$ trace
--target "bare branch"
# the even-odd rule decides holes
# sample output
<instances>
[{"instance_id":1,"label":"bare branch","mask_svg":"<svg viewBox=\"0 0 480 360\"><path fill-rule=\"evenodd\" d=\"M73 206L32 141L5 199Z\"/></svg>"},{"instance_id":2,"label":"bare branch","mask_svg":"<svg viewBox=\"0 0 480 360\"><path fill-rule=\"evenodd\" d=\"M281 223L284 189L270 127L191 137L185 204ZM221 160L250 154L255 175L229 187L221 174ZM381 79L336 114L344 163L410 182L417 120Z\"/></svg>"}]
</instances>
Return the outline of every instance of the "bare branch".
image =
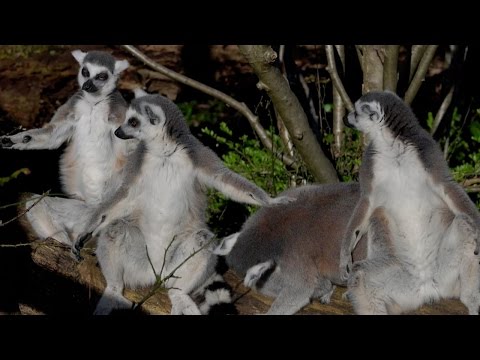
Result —
<instances>
[{"instance_id":1,"label":"bare branch","mask_svg":"<svg viewBox=\"0 0 480 360\"><path fill-rule=\"evenodd\" d=\"M393 92L396 92L398 77L397 69L398 67L399 45L385 45L385 55L383 79L384 90L389 90Z\"/></svg>"},{"instance_id":2,"label":"bare branch","mask_svg":"<svg viewBox=\"0 0 480 360\"><path fill-rule=\"evenodd\" d=\"M411 61L410 70L409 81L411 81L419 63L423 56L427 48L427 45L413 45L411 51Z\"/></svg>"},{"instance_id":3,"label":"bare branch","mask_svg":"<svg viewBox=\"0 0 480 360\"><path fill-rule=\"evenodd\" d=\"M472 179L467 179L462 182L461 185L466 188L467 187L469 187L473 185L480 184L480 178L470 178Z\"/></svg>"},{"instance_id":4,"label":"bare branch","mask_svg":"<svg viewBox=\"0 0 480 360\"><path fill-rule=\"evenodd\" d=\"M133 309L140 309L141 306L161 288L165 286L166 283L169 279L174 278L179 279L175 274L178 270L181 267L189 260L198 253L204 249L215 241L216 241L216 237L214 237L208 241L196 250L194 251L188 256L167 275L164 278L157 274L157 278L151 290L137 303L133 307ZM175 236L168 246L165 252L165 255L171 245L175 239ZM162 266L162 272L165 262L165 257Z\"/></svg>"},{"instance_id":5,"label":"bare branch","mask_svg":"<svg viewBox=\"0 0 480 360\"><path fill-rule=\"evenodd\" d=\"M345 115L345 107L341 96L337 89L333 86L333 125L334 143L333 149L334 157L337 158L341 155L341 150L343 146L344 138L344 126L343 119ZM345 69L345 50L344 45L335 45L338 54L342 65L344 71Z\"/></svg>"},{"instance_id":6,"label":"bare branch","mask_svg":"<svg viewBox=\"0 0 480 360\"><path fill-rule=\"evenodd\" d=\"M299 168L294 159L289 156L280 152L274 152L273 145L267 133L260 123L258 117L248 108L246 104L240 102L220 91L176 72L159 64L148 57L132 45L122 45L123 48L157 72L188 86L192 87L209 95L224 102L241 113L242 115L246 117L250 124L262 143L268 150L273 152L277 158L281 160L286 165L295 168Z\"/></svg>"},{"instance_id":7,"label":"bare branch","mask_svg":"<svg viewBox=\"0 0 480 360\"><path fill-rule=\"evenodd\" d=\"M348 111L354 111L353 105L338 75L336 68L335 62L333 45L326 45L326 51L328 64L327 69L329 73L332 80L333 85L337 90L341 97Z\"/></svg>"},{"instance_id":8,"label":"bare branch","mask_svg":"<svg viewBox=\"0 0 480 360\"><path fill-rule=\"evenodd\" d=\"M356 45L355 47L359 61L359 62L363 73L363 46L361 45Z\"/></svg>"},{"instance_id":9,"label":"bare branch","mask_svg":"<svg viewBox=\"0 0 480 360\"><path fill-rule=\"evenodd\" d=\"M336 171L332 164L325 155L313 132L310 128L307 117L298 99L290 88L288 83L278 69L270 64L271 60L276 57L276 53L272 50L270 46L260 45L239 45L239 49L247 59L255 72L264 88L269 95L276 109L280 115L291 136L297 150L312 174L318 182L338 182Z\"/></svg>"},{"instance_id":10,"label":"bare branch","mask_svg":"<svg viewBox=\"0 0 480 360\"><path fill-rule=\"evenodd\" d=\"M25 210L20 213L20 214L9 220L5 222L0 223L0 227L2 227L18 219L23 216L28 212L35 206L45 197L50 193L50 190L49 190L44 193L30 206Z\"/></svg>"},{"instance_id":11,"label":"bare branch","mask_svg":"<svg viewBox=\"0 0 480 360\"><path fill-rule=\"evenodd\" d=\"M452 86L452 87L446 96L441 105L435 117L434 122L430 131L431 134L434 134L441 122L447 110L451 103L455 86Z\"/></svg>"},{"instance_id":12,"label":"bare branch","mask_svg":"<svg viewBox=\"0 0 480 360\"><path fill-rule=\"evenodd\" d=\"M435 54L436 48L437 50L438 45L428 45L422 58L418 66L418 68L414 75L409 87L405 94L404 100L407 104L411 104L416 95L427 72L429 66Z\"/></svg>"}]
</instances>

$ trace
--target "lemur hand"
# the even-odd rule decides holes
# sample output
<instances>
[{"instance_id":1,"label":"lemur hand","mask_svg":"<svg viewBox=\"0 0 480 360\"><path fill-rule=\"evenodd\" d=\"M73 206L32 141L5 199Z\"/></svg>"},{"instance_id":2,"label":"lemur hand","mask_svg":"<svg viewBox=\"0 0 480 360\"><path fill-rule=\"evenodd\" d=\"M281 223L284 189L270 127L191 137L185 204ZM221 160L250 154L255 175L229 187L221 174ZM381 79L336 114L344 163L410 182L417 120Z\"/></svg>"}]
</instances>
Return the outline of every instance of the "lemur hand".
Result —
<instances>
[{"instance_id":1,"label":"lemur hand","mask_svg":"<svg viewBox=\"0 0 480 360\"><path fill-rule=\"evenodd\" d=\"M348 279L352 270L353 265L352 260L352 254L347 250L349 249L344 249L342 248L340 255L340 259L339 270L340 278L341 280L346 282Z\"/></svg>"},{"instance_id":2,"label":"lemur hand","mask_svg":"<svg viewBox=\"0 0 480 360\"><path fill-rule=\"evenodd\" d=\"M74 242L71 249L72 256L78 261L80 261L83 259L80 253L81 250L89 239L96 236L100 230L100 226L103 222L105 220L105 216L94 216L93 218L94 220L90 222L90 224L87 228L87 230L81 233Z\"/></svg>"},{"instance_id":3,"label":"lemur hand","mask_svg":"<svg viewBox=\"0 0 480 360\"><path fill-rule=\"evenodd\" d=\"M293 202L297 200L295 197L285 196L279 196L275 198L271 198L268 204L269 205L276 205L287 204Z\"/></svg>"},{"instance_id":4,"label":"lemur hand","mask_svg":"<svg viewBox=\"0 0 480 360\"><path fill-rule=\"evenodd\" d=\"M25 144L29 143L32 139L33 138L29 135L24 134L24 132L20 132L20 133L10 136L4 136L0 137L0 144L1 148L8 148L21 150L27 146Z\"/></svg>"}]
</instances>

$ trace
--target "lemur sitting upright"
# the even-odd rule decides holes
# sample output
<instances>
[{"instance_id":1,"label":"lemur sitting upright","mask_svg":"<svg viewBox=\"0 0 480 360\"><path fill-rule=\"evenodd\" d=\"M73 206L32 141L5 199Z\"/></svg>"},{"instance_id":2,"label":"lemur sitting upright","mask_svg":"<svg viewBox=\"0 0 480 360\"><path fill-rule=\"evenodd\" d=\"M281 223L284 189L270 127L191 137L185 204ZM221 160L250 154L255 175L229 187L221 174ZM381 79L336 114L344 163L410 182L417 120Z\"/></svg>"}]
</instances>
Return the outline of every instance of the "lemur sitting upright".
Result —
<instances>
[{"instance_id":1,"label":"lemur sitting upright","mask_svg":"<svg viewBox=\"0 0 480 360\"><path fill-rule=\"evenodd\" d=\"M135 287L153 285L157 275L164 276L172 271L194 251L200 250L213 235L207 228L205 217L207 200L205 189L211 186L236 201L258 205L267 205L283 204L293 200L286 196L273 199L261 189L241 176L229 170L213 152L192 135L180 110L173 102L159 95L147 95L134 99L127 112L125 123L115 131L115 135L122 139L138 138L139 144L135 151L128 159L119 189L99 206L93 217L85 226L84 233L78 238L73 249L76 255L89 235L98 236L96 255L108 284L96 308L95 314L108 314L113 308L128 308L132 303L122 296L124 285ZM200 310L191 297L194 291L215 275L216 256L206 249L202 249L179 268L175 275L166 282L172 304L172 314L200 314Z\"/></svg>"},{"instance_id":2,"label":"lemur sitting upright","mask_svg":"<svg viewBox=\"0 0 480 360\"><path fill-rule=\"evenodd\" d=\"M365 133L369 139L369 144L365 151L360 170L361 195L348 226L340 257L341 272L348 278L349 296L358 314L394 314L414 310L425 303L447 298L459 298L471 314L478 314L480 303L480 270L478 253L480 241L480 213L463 189L452 177L448 166L439 147L430 134L421 127L410 107L393 92L370 92L359 99L355 104L355 110L348 115L346 124ZM379 206L383 208L388 220L389 234L388 238L392 241L393 257L386 261L371 257L352 266L351 254L358 240L367 230L372 215Z\"/></svg>"},{"instance_id":3,"label":"lemur sitting upright","mask_svg":"<svg viewBox=\"0 0 480 360\"><path fill-rule=\"evenodd\" d=\"M117 60L108 53L100 51L83 52L78 49L71 53L81 66L78 75L79 90L63 105L58 109L50 122L40 129L32 129L10 136L1 136L0 143L3 148L23 150L40 149L57 149L66 141L68 144L60 159L60 176L63 189L70 198L46 197L27 213L24 220L40 238L51 237L70 246L72 241L69 234L74 238L77 236L76 227L87 214L85 210L86 206L98 204L103 200L106 193L117 186L115 182L123 167L128 153L135 147L135 141L125 142L114 136L115 129L124 121L127 105L116 86L118 75L130 65L127 60ZM37 196L27 196L27 208L36 201Z\"/></svg>"}]
</instances>

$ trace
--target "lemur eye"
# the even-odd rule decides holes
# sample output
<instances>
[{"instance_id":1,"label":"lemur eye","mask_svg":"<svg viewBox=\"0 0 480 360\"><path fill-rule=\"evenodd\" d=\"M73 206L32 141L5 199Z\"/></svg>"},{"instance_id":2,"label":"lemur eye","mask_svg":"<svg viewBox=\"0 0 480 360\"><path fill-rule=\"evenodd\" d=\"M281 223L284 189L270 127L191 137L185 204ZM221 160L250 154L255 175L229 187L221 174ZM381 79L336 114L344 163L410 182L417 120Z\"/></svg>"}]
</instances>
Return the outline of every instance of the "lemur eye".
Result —
<instances>
[{"instance_id":1,"label":"lemur eye","mask_svg":"<svg viewBox=\"0 0 480 360\"><path fill-rule=\"evenodd\" d=\"M95 77L96 80L105 81L108 79L108 74L104 72L100 73Z\"/></svg>"},{"instance_id":2,"label":"lemur eye","mask_svg":"<svg viewBox=\"0 0 480 360\"><path fill-rule=\"evenodd\" d=\"M84 67L81 72L82 76L85 77L89 77L90 75L90 74L87 68Z\"/></svg>"},{"instance_id":3,"label":"lemur eye","mask_svg":"<svg viewBox=\"0 0 480 360\"><path fill-rule=\"evenodd\" d=\"M375 115L377 114L374 113L370 113L369 117L371 121L372 119L372 122L375 118Z\"/></svg>"},{"instance_id":4,"label":"lemur eye","mask_svg":"<svg viewBox=\"0 0 480 360\"><path fill-rule=\"evenodd\" d=\"M132 127L134 128L138 126L139 122L138 119L134 118L130 118L128 121L128 124Z\"/></svg>"}]
</instances>

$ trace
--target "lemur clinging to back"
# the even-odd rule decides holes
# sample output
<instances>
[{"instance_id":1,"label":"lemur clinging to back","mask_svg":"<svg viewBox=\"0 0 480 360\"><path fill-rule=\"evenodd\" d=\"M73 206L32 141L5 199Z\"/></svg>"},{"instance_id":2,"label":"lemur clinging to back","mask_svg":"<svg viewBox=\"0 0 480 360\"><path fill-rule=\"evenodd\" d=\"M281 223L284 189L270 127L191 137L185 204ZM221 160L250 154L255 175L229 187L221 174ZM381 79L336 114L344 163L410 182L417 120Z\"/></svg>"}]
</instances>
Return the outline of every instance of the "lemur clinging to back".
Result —
<instances>
[{"instance_id":1,"label":"lemur clinging to back","mask_svg":"<svg viewBox=\"0 0 480 360\"><path fill-rule=\"evenodd\" d=\"M96 308L95 314L106 314L115 308L127 308L132 305L122 294L125 285L134 287L152 285L158 275L164 276L173 270L195 250L199 250L212 236L206 225L205 215L207 198L205 192L206 187L214 188L236 201L258 205L271 205L287 203L293 199L286 196L273 199L261 189L241 176L229 170L215 154L192 135L180 110L173 102L159 95L146 95L133 100L127 112L125 123L115 131L115 135L122 139L136 138L140 144L128 159L119 189L101 204L85 227L84 233L78 237L73 250L77 255L84 242L91 234L98 237L96 255L107 282L107 286ZM166 282L172 304L172 314L199 314L200 310L190 296L215 274L216 256L204 248L179 268L177 274Z\"/></svg>"},{"instance_id":2,"label":"lemur clinging to back","mask_svg":"<svg viewBox=\"0 0 480 360\"><path fill-rule=\"evenodd\" d=\"M357 313L372 314L399 313L415 309L425 303L444 298L460 298L471 314L478 314L480 303L480 272L478 252L480 241L480 215L474 204L459 184L454 181L439 146L419 124L411 109L396 94L389 92L371 92L361 97L355 104L355 111L348 115L346 124L367 134L370 142L364 154L360 171L361 195L349 223L341 253L340 266L345 279L349 278L349 296ZM349 277L347 272L352 269L351 253L359 239L366 232L372 213L379 207L383 207L388 218L394 256L388 262L370 258L355 265Z\"/></svg>"},{"instance_id":3,"label":"lemur clinging to back","mask_svg":"<svg viewBox=\"0 0 480 360\"><path fill-rule=\"evenodd\" d=\"M86 215L84 208L88 205L99 204L109 189L115 188L115 181L122 169L129 151L134 147L134 141L124 142L115 137L113 132L124 121L127 105L116 86L118 75L130 65L127 60L117 60L107 52L93 51L86 53L76 49L72 54L79 64L78 81L80 88L68 101L57 110L50 122L40 129L32 129L10 136L3 136L0 140L1 147L21 150L40 149L56 149L66 142L68 143L60 161L60 176L63 189L72 199L46 197L26 214L26 220L40 238L52 237L61 242L71 244L68 232L76 236L75 224L81 223L80 219ZM36 196L27 201L27 209L35 200Z\"/></svg>"}]
</instances>

